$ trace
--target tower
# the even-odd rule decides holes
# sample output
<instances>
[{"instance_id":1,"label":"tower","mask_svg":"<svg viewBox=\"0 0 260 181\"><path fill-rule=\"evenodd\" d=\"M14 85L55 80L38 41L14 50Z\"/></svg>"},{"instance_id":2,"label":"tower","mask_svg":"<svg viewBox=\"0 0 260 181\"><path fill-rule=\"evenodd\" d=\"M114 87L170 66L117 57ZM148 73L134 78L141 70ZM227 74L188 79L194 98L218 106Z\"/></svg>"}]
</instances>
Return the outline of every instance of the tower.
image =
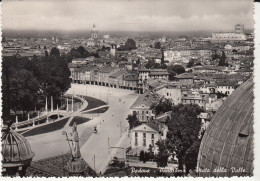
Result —
<instances>
[{"instance_id":1,"label":"tower","mask_svg":"<svg viewBox=\"0 0 260 181\"><path fill-rule=\"evenodd\" d=\"M98 31L95 24L93 24L93 28L91 32L91 38L93 39L97 39L98 37Z\"/></svg>"},{"instance_id":2,"label":"tower","mask_svg":"<svg viewBox=\"0 0 260 181\"><path fill-rule=\"evenodd\" d=\"M244 33L244 24L236 24L235 27L235 33L242 34Z\"/></svg>"},{"instance_id":3,"label":"tower","mask_svg":"<svg viewBox=\"0 0 260 181\"><path fill-rule=\"evenodd\" d=\"M116 45L111 45L110 53L114 58L116 55Z\"/></svg>"}]
</instances>

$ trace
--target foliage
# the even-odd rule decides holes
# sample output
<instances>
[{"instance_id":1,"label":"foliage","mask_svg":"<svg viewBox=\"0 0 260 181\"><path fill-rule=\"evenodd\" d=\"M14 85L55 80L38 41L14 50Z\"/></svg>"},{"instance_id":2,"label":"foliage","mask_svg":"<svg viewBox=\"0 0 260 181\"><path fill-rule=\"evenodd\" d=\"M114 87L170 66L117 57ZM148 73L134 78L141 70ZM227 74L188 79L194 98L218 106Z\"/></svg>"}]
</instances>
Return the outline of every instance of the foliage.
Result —
<instances>
[{"instance_id":1,"label":"foliage","mask_svg":"<svg viewBox=\"0 0 260 181\"><path fill-rule=\"evenodd\" d=\"M151 105L151 109L154 111L156 116L162 113L164 113L172 110L173 106L172 102L168 99L163 97L163 98L160 99L159 102L156 102Z\"/></svg>"},{"instance_id":2,"label":"foliage","mask_svg":"<svg viewBox=\"0 0 260 181\"><path fill-rule=\"evenodd\" d=\"M191 58L188 63L187 66L187 68L190 68L194 66L195 60L192 58Z\"/></svg>"},{"instance_id":3,"label":"foliage","mask_svg":"<svg viewBox=\"0 0 260 181\"><path fill-rule=\"evenodd\" d=\"M4 57L2 62L3 68L2 84L3 116L4 120L9 119L6 117L10 117L10 110L15 111L20 111L27 112L34 109L35 107L39 108L44 107L45 101L45 97L48 96L48 97L53 96L54 101L54 105L60 104L61 97L63 93L67 91L70 86L70 71L68 67L67 63L63 58L58 55L59 50L52 49L52 56L44 57L38 57L34 56L31 61L29 58L25 57L14 56L10 57Z\"/></svg>"},{"instance_id":4,"label":"foliage","mask_svg":"<svg viewBox=\"0 0 260 181\"><path fill-rule=\"evenodd\" d=\"M155 50L156 49L160 49L161 47L161 43L159 42L155 42L154 45Z\"/></svg>"},{"instance_id":5,"label":"foliage","mask_svg":"<svg viewBox=\"0 0 260 181\"><path fill-rule=\"evenodd\" d=\"M154 148L155 147L150 144L149 147L148 152L149 150L148 155L149 153L149 159L154 159L155 156L153 150Z\"/></svg>"},{"instance_id":6,"label":"foliage","mask_svg":"<svg viewBox=\"0 0 260 181\"><path fill-rule=\"evenodd\" d=\"M148 60L147 64L145 66L146 69L156 69L161 68L161 66L158 62L157 64L153 58L152 60Z\"/></svg>"},{"instance_id":7,"label":"foliage","mask_svg":"<svg viewBox=\"0 0 260 181\"><path fill-rule=\"evenodd\" d=\"M118 49L118 51L129 51L133 50L137 48L136 46L136 42L132 39L127 39L127 41L126 41L124 46L120 46Z\"/></svg>"},{"instance_id":8,"label":"foliage","mask_svg":"<svg viewBox=\"0 0 260 181\"><path fill-rule=\"evenodd\" d=\"M50 56L57 58L61 57L60 56L60 53L58 48L54 47L53 47L50 52Z\"/></svg>"},{"instance_id":9,"label":"foliage","mask_svg":"<svg viewBox=\"0 0 260 181\"><path fill-rule=\"evenodd\" d=\"M222 53L222 54L220 58L219 59L219 66L226 66L227 65L226 60L226 56L223 50Z\"/></svg>"},{"instance_id":10,"label":"foliage","mask_svg":"<svg viewBox=\"0 0 260 181\"><path fill-rule=\"evenodd\" d=\"M145 152L143 150L141 151L140 152L139 160L142 161L143 161L143 163L147 162L149 159L149 153Z\"/></svg>"},{"instance_id":11,"label":"foliage","mask_svg":"<svg viewBox=\"0 0 260 181\"><path fill-rule=\"evenodd\" d=\"M220 58L220 57L217 53L215 49L211 56L212 61L213 60L216 60Z\"/></svg>"},{"instance_id":12,"label":"foliage","mask_svg":"<svg viewBox=\"0 0 260 181\"><path fill-rule=\"evenodd\" d=\"M197 159L199 151L201 140L197 140L190 146L192 147L189 147L185 154L184 158L184 162L186 167L186 174L188 174L190 170L192 170L196 169L197 163Z\"/></svg>"},{"instance_id":13,"label":"foliage","mask_svg":"<svg viewBox=\"0 0 260 181\"><path fill-rule=\"evenodd\" d=\"M136 115L136 114L131 115L130 113L127 118L130 128L131 129L141 124Z\"/></svg>"},{"instance_id":14,"label":"foliage","mask_svg":"<svg viewBox=\"0 0 260 181\"><path fill-rule=\"evenodd\" d=\"M124 162L120 162L117 157L114 157L111 164L110 165L110 166L115 167L123 168L125 166Z\"/></svg>"},{"instance_id":15,"label":"foliage","mask_svg":"<svg viewBox=\"0 0 260 181\"><path fill-rule=\"evenodd\" d=\"M201 128L201 120L197 117L202 111L200 107L196 104L187 105L179 104L175 106L174 106L172 110L172 118L168 123L167 125L169 130L167 134L167 143L168 147L171 152L175 151L178 159L179 165L179 169L183 171L183 164L185 163L184 158L188 149L199 139L199 135Z\"/></svg>"},{"instance_id":16,"label":"foliage","mask_svg":"<svg viewBox=\"0 0 260 181\"><path fill-rule=\"evenodd\" d=\"M157 167L166 167L168 162L168 158L170 155L168 151L168 148L167 143L163 140L156 142L157 147L158 145L159 152L156 156Z\"/></svg>"},{"instance_id":17,"label":"foliage","mask_svg":"<svg viewBox=\"0 0 260 181\"><path fill-rule=\"evenodd\" d=\"M183 66L179 65L173 65L172 67L172 65L167 68L167 69L169 73L169 80L172 80L170 81L174 80L176 75L178 74L185 73L185 70Z\"/></svg>"}]
</instances>

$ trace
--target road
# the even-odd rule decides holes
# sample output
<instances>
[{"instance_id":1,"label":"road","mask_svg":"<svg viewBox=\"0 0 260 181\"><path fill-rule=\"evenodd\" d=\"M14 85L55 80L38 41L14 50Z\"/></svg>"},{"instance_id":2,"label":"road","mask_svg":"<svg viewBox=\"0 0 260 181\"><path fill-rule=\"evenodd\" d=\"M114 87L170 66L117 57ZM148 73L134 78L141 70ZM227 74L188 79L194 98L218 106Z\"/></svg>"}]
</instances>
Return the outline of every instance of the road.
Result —
<instances>
[{"instance_id":1,"label":"road","mask_svg":"<svg viewBox=\"0 0 260 181\"><path fill-rule=\"evenodd\" d=\"M107 165L110 160L110 158L117 154L117 152L123 152L115 149L109 147L118 147L122 146L126 147L131 145L129 144L125 144L125 140L127 139L128 133L127 131L128 125L126 118L130 111L129 110L130 107L136 99L138 95L131 91L127 90L123 90L112 88L95 86L91 85L87 85L87 90L88 94L105 101L107 100L110 107L108 111L102 114L95 120L99 122L97 129L98 129L98 133L93 135L82 145L81 150L82 158L98 173L104 173ZM83 86L85 85L78 85L74 87L72 91L79 93L81 93L76 91L81 89L77 87Z\"/></svg>"},{"instance_id":2,"label":"road","mask_svg":"<svg viewBox=\"0 0 260 181\"><path fill-rule=\"evenodd\" d=\"M78 131L80 139L80 144L82 156L87 163L94 169L94 154L95 156L95 169L98 174L101 170L102 174L105 170L112 153L116 154L116 150L110 150L110 155L108 152L108 137L110 146L119 146L123 144L126 147L130 145L124 140L127 140L127 134L124 133L128 124L126 118L129 113L129 108L136 99L138 95L132 91L128 90L111 88L92 85L72 84L72 86L67 92L70 93L80 94L97 98L107 102L108 100L109 108L106 112L93 117L93 119L83 124L78 125ZM61 130L49 133L27 137L32 149L35 153L35 156L33 160L37 160L54 156L69 152L69 146L61 132L64 130L71 133L71 127L67 126ZM77 116L87 117L92 118L91 114L81 114L80 112ZM98 125L98 134L93 135L93 128ZM122 136L120 137L120 123L121 127Z\"/></svg>"}]
</instances>

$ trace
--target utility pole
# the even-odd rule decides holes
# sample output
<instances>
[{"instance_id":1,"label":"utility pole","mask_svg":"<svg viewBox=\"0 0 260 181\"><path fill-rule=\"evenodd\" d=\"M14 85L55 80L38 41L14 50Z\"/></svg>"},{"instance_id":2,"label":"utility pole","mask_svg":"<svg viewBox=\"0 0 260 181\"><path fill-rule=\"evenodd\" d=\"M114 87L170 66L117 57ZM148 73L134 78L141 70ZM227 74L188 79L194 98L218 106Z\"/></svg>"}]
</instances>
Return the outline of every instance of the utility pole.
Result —
<instances>
[{"instance_id":1,"label":"utility pole","mask_svg":"<svg viewBox=\"0 0 260 181\"><path fill-rule=\"evenodd\" d=\"M95 168L95 153L94 156L94 171L96 171Z\"/></svg>"},{"instance_id":2,"label":"utility pole","mask_svg":"<svg viewBox=\"0 0 260 181\"><path fill-rule=\"evenodd\" d=\"M108 155L109 153L109 147L110 149L109 140L109 136L108 139Z\"/></svg>"}]
</instances>

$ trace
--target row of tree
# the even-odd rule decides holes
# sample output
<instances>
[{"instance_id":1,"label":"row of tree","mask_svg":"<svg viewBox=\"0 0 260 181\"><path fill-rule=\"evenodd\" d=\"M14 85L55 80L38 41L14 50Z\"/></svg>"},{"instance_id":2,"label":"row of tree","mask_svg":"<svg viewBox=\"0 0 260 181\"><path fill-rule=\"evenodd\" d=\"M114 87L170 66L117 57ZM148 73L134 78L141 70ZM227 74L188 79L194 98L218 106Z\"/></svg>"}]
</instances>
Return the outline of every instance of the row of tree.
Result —
<instances>
[{"instance_id":1,"label":"row of tree","mask_svg":"<svg viewBox=\"0 0 260 181\"><path fill-rule=\"evenodd\" d=\"M2 66L2 90L3 110L2 119L6 120L10 119L10 112L15 114L19 111L21 111L25 114L30 111L35 109L39 110L40 108L44 107L45 101L45 97L49 97L53 96L55 105L60 103L62 95L67 91L70 86L70 71L67 64L65 55L61 56L57 48L53 48L48 56L42 57L37 57L35 56L31 59L24 57L17 56L7 57L3 57Z\"/></svg>"}]
</instances>

